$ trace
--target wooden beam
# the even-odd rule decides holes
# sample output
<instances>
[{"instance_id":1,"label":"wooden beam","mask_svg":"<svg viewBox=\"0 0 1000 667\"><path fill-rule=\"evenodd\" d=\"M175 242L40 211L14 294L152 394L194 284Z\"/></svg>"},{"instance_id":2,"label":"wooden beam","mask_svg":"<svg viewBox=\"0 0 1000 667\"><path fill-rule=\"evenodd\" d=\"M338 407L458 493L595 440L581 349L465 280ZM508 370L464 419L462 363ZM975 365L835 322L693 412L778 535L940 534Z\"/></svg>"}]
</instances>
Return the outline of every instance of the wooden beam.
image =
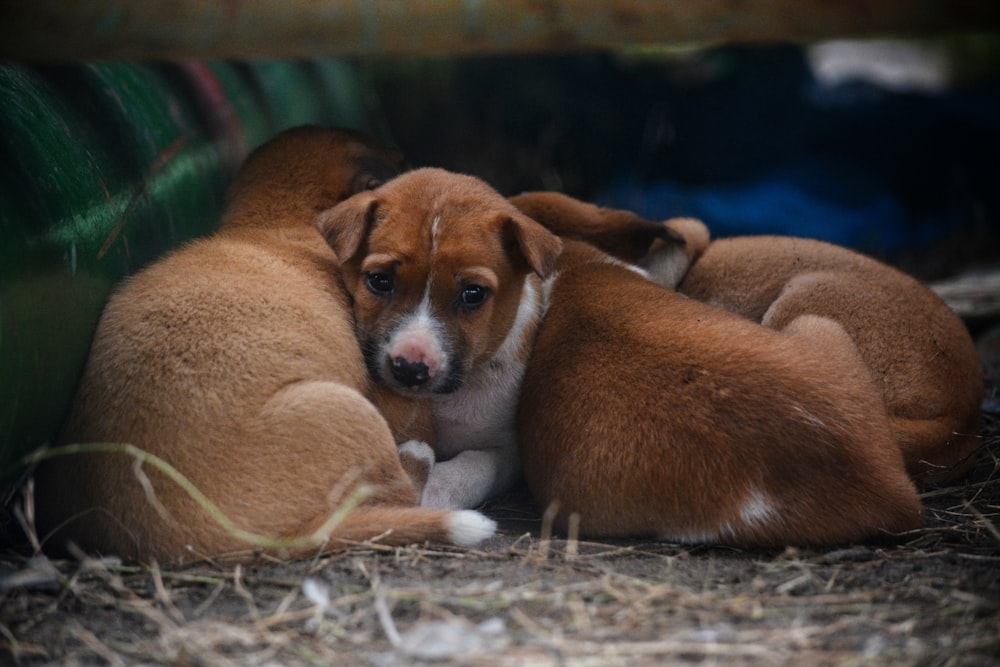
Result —
<instances>
[{"instance_id":1,"label":"wooden beam","mask_svg":"<svg viewBox=\"0 0 1000 667\"><path fill-rule=\"evenodd\" d=\"M991 32L1000 28L1000 0L500 0L72 0L0 0L0 58L40 61L95 60L316 58L351 55L415 55L561 51L604 49L628 45L782 41L803 42L842 37L896 37L965 32Z\"/></svg>"}]
</instances>

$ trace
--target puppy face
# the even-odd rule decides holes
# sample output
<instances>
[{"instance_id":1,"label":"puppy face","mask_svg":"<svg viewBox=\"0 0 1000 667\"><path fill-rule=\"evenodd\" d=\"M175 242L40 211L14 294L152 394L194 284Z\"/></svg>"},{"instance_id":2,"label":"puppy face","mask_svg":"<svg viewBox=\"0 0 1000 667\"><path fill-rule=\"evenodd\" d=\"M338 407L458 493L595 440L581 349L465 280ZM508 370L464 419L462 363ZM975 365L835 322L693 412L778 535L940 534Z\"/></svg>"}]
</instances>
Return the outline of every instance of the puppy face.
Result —
<instances>
[{"instance_id":1,"label":"puppy face","mask_svg":"<svg viewBox=\"0 0 1000 667\"><path fill-rule=\"evenodd\" d=\"M421 169L402 175L375 190L356 195L322 215L318 227L342 263L346 287L353 296L357 331L372 376L387 387L406 394L431 394L455 392L479 366L494 358L518 327L518 320L538 312L532 289L524 284L530 273L545 277L551 272L562 246L559 239L511 206L504 198L479 180L435 169Z\"/></svg>"}]
</instances>

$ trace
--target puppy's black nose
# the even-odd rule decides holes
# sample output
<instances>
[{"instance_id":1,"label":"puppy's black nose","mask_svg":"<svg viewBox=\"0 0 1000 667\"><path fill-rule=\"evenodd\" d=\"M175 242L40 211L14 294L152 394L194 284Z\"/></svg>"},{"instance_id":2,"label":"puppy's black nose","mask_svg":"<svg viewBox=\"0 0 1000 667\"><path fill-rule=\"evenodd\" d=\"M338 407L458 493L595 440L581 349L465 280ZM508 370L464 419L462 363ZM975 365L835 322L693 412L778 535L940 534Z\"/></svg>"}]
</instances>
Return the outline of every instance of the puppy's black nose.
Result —
<instances>
[{"instance_id":1,"label":"puppy's black nose","mask_svg":"<svg viewBox=\"0 0 1000 667\"><path fill-rule=\"evenodd\" d=\"M406 387L412 387L419 386L427 382L430 378L428 365L420 361L416 362L411 362L401 357L397 357L392 360L392 373L394 378Z\"/></svg>"}]
</instances>

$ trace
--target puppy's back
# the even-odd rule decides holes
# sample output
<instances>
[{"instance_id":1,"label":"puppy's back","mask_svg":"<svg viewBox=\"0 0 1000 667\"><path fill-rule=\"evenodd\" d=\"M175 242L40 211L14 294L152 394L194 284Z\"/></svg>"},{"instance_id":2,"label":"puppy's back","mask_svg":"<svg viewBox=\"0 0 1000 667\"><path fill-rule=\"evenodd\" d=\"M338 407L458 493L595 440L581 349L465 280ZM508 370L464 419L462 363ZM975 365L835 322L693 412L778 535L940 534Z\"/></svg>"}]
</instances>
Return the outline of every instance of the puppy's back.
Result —
<instances>
[{"instance_id":1,"label":"puppy's back","mask_svg":"<svg viewBox=\"0 0 1000 667\"><path fill-rule=\"evenodd\" d=\"M254 244L219 236L193 243L126 281L105 307L75 399L59 437L59 444L94 443L127 443L171 463L199 489L216 490L238 480L242 468L253 467L260 456L246 430L275 393L286 385L314 377L363 388L366 375L347 315L346 301L338 291L319 289L312 277ZM45 531L89 506L97 508L71 537L81 546L106 550L128 542L127 530L115 525L155 523L155 505L138 490L132 459L124 455L81 455L54 460L39 470L39 523ZM174 487L145 468L157 481L157 502L169 504L175 516L200 515L199 510ZM247 475L243 484L261 483L260 475ZM227 494L209 492L215 503Z\"/></svg>"},{"instance_id":2,"label":"puppy's back","mask_svg":"<svg viewBox=\"0 0 1000 667\"><path fill-rule=\"evenodd\" d=\"M908 275L853 251L818 241L780 237L743 237L714 241L691 269L679 289L684 294L722 307L779 330L802 314L814 314L836 320L849 332L879 388L889 412L895 436L911 474L920 481L944 481L956 477L971 465L979 445L980 411L983 390L981 367L971 338L963 323L936 294Z\"/></svg>"},{"instance_id":3,"label":"puppy's back","mask_svg":"<svg viewBox=\"0 0 1000 667\"><path fill-rule=\"evenodd\" d=\"M430 412L413 403L411 409L392 402L393 430L374 403L337 262L315 227L316 212L365 187L393 163L350 133L308 128L284 133L254 153L240 172L219 234L176 251L123 284L105 308L70 414L59 438L63 445L111 443L100 451L58 456L42 462L37 474L38 528L53 544L71 541L86 550L134 559L179 562L237 552L243 560L254 556L247 549L265 548L276 555L303 556L334 545L375 538L394 545L431 540L467 545L493 534L493 522L473 512L435 512L417 507L418 493L400 460L394 436L427 438ZM149 463L140 466L124 444L165 461L190 482L193 493ZM332 518L364 488L368 498L329 532ZM283 546L248 539L241 532L277 539ZM205 499L232 523L228 525L206 507ZM415 470L428 462L414 459Z\"/></svg>"},{"instance_id":4,"label":"puppy's back","mask_svg":"<svg viewBox=\"0 0 1000 667\"><path fill-rule=\"evenodd\" d=\"M718 541L746 546L839 543L914 528L920 524L920 504L894 447L878 397L847 336L834 323L818 318L795 325L821 335L839 349L826 353L797 335L776 333L719 310L666 291L623 268L595 263L561 275L554 285L550 308L542 325L529 367L521 411L522 458L529 485L542 503L559 502L564 526L570 513L579 513L581 534L609 536L648 536L693 541Z\"/></svg>"}]
</instances>

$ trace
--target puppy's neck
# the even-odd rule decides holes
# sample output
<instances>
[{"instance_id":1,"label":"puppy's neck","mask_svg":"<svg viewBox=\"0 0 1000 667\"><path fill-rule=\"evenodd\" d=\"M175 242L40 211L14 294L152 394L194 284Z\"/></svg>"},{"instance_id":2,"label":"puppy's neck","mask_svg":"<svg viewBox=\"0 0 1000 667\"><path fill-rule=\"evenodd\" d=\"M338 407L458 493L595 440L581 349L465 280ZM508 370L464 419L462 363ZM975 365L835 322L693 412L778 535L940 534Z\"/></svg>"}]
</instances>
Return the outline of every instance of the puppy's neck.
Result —
<instances>
[{"instance_id":1,"label":"puppy's neck","mask_svg":"<svg viewBox=\"0 0 1000 667\"><path fill-rule=\"evenodd\" d=\"M536 275L530 273L526 278L522 287L519 305L512 325L500 346L490 359L484 363L478 364L463 381L463 388L459 393L472 388L481 389L496 386L499 380L505 388L510 381L519 382L532 347L534 338L547 306L546 287Z\"/></svg>"},{"instance_id":2,"label":"puppy's neck","mask_svg":"<svg viewBox=\"0 0 1000 667\"><path fill-rule=\"evenodd\" d=\"M440 394L433 397L435 426L438 438L437 451L442 458L450 458L463 449L473 448L502 447L516 451L516 408L529 354L546 306L545 287L536 275L530 274L525 279L515 320L503 343L490 360L477 366L474 372L466 377L460 390L450 394Z\"/></svg>"},{"instance_id":3,"label":"puppy's neck","mask_svg":"<svg viewBox=\"0 0 1000 667\"><path fill-rule=\"evenodd\" d=\"M529 274L525 279L522 289L521 299L515 319L510 331L491 362L497 364L525 364L530 353L534 337L547 306L546 287L535 274Z\"/></svg>"}]
</instances>

